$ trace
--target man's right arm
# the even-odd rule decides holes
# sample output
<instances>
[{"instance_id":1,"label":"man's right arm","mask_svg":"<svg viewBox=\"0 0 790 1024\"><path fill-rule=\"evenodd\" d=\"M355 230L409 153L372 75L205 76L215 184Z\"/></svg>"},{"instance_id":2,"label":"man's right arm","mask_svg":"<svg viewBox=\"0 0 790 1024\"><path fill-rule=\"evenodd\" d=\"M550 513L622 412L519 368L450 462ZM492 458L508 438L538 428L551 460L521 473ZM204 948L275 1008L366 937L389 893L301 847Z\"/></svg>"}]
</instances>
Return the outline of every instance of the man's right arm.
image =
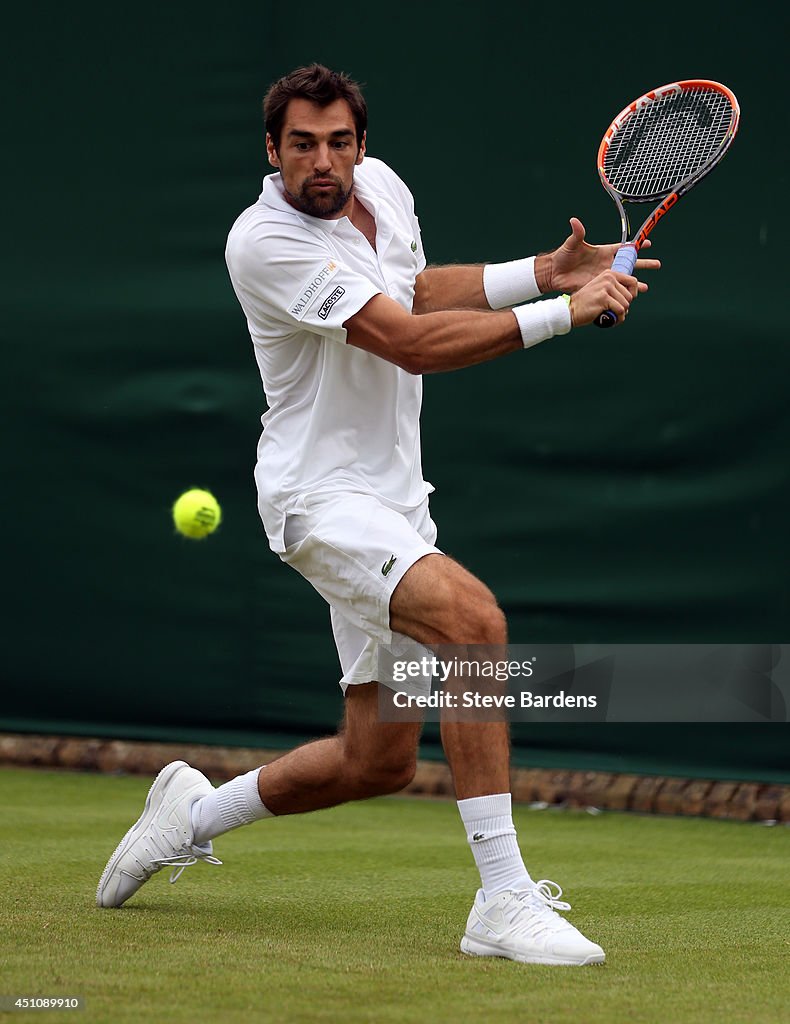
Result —
<instances>
[{"instance_id":1,"label":"man's right arm","mask_svg":"<svg viewBox=\"0 0 790 1024\"><path fill-rule=\"evenodd\" d=\"M347 343L363 349L389 361L414 375L451 370L479 364L566 332L573 326L589 324L604 308L613 310L621 323L637 290L636 278L608 270L591 281L572 296L570 307L566 306L564 298L541 301L503 311L451 310L412 315L391 298L382 294L375 295L357 312L342 323L347 333Z\"/></svg>"},{"instance_id":2,"label":"man's right arm","mask_svg":"<svg viewBox=\"0 0 790 1024\"><path fill-rule=\"evenodd\" d=\"M377 294L343 324L347 332L347 343L363 349L399 366L410 373L421 374L456 369L484 362L524 347L516 316L511 311L493 312L458 310L435 312L420 315L410 314L397 302L382 294Z\"/></svg>"}]
</instances>

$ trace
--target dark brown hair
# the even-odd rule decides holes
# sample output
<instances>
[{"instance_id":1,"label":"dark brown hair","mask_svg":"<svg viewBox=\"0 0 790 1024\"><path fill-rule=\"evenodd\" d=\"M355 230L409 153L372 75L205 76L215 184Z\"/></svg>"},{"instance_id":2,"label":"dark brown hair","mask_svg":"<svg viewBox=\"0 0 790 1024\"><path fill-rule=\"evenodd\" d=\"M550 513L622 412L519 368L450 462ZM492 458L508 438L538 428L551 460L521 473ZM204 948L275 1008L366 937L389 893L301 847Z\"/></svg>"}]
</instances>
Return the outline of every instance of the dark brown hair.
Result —
<instances>
[{"instance_id":1,"label":"dark brown hair","mask_svg":"<svg viewBox=\"0 0 790 1024\"><path fill-rule=\"evenodd\" d=\"M269 89L263 101L263 110L267 131L271 136L276 150L279 149L281 134L288 102L295 98L304 98L324 108L338 99L347 100L354 119L358 147L367 126L367 106L358 84L342 72L335 72L320 64L315 63L296 69L274 83Z\"/></svg>"}]
</instances>

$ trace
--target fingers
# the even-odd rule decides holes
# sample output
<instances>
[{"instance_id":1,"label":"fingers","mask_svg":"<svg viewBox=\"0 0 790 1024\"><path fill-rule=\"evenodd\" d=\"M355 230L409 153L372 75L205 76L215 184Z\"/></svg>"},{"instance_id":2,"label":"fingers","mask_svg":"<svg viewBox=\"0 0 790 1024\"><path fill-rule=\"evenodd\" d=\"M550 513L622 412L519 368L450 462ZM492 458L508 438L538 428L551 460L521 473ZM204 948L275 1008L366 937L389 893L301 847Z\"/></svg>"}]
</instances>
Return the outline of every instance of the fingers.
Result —
<instances>
[{"instance_id":1,"label":"fingers","mask_svg":"<svg viewBox=\"0 0 790 1024\"><path fill-rule=\"evenodd\" d=\"M578 218L572 217L570 220L571 235L567 240L565 244L568 249L575 250L583 245L586 233L584 226Z\"/></svg>"},{"instance_id":2,"label":"fingers","mask_svg":"<svg viewBox=\"0 0 790 1024\"><path fill-rule=\"evenodd\" d=\"M641 270L660 269L661 265L661 261L656 259L637 259L635 266L635 269ZM640 246L640 252L652 246L652 242L650 239L646 239Z\"/></svg>"},{"instance_id":3,"label":"fingers","mask_svg":"<svg viewBox=\"0 0 790 1024\"><path fill-rule=\"evenodd\" d=\"M617 323L623 323L629 311L632 302L638 295L648 290L648 286L632 275L609 269L602 272L572 295L570 307L573 326L578 327L592 322L598 318L602 312L609 310L615 315Z\"/></svg>"},{"instance_id":4,"label":"fingers","mask_svg":"<svg viewBox=\"0 0 790 1024\"><path fill-rule=\"evenodd\" d=\"M609 310L616 315L618 324L624 322L629 310L631 303L638 293L639 282L633 276L611 270L603 273L600 277L604 293L604 302L599 311Z\"/></svg>"},{"instance_id":5,"label":"fingers","mask_svg":"<svg viewBox=\"0 0 790 1024\"><path fill-rule=\"evenodd\" d=\"M646 285L642 288L642 283L632 276L612 271L615 281L613 300L614 304L607 307L617 314L618 323L622 323L628 314L631 303L640 291L648 289Z\"/></svg>"},{"instance_id":6,"label":"fingers","mask_svg":"<svg viewBox=\"0 0 790 1024\"><path fill-rule=\"evenodd\" d=\"M617 290L614 294L610 293L608 296L608 301L604 308L610 310L616 314L618 323L622 323L627 315L632 299L631 295L623 290Z\"/></svg>"},{"instance_id":7,"label":"fingers","mask_svg":"<svg viewBox=\"0 0 790 1024\"><path fill-rule=\"evenodd\" d=\"M656 270L661 268L661 260L650 258L638 258L635 265L635 269L640 270ZM612 243L597 248L602 252L606 252L607 258L611 252L611 259L613 259L621 247L621 243ZM640 252L652 246L651 240L647 239L640 246Z\"/></svg>"},{"instance_id":8,"label":"fingers","mask_svg":"<svg viewBox=\"0 0 790 1024\"><path fill-rule=\"evenodd\" d=\"M615 271L608 272L613 276L620 287L625 289L630 298L635 298L639 289L640 282L634 276Z\"/></svg>"},{"instance_id":9,"label":"fingers","mask_svg":"<svg viewBox=\"0 0 790 1024\"><path fill-rule=\"evenodd\" d=\"M611 310L616 317L618 323L622 323L626 316L631 303L638 293L639 283L635 277L609 269L604 271L573 295L571 301L571 316L574 327L590 323L599 316L602 311Z\"/></svg>"}]
</instances>

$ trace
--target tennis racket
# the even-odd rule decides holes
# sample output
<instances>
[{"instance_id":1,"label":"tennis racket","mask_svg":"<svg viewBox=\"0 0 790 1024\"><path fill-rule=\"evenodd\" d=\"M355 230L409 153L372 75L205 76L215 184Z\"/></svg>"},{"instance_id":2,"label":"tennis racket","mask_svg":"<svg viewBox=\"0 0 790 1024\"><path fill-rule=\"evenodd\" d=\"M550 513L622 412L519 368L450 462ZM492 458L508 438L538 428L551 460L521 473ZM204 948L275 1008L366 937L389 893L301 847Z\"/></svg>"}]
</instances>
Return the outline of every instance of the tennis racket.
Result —
<instances>
[{"instance_id":1,"label":"tennis racket","mask_svg":"<svg viewBox=\"0 0 790 1024\"><path fill-rule=\"evenodd\" d=\"M640 247L660 219L694 186L719 163L734 139L738 128L740 113L736 97L727 87L713 81L691 80L664 85L643 95L618 114L604 135L597 157L599 175L604 188L614 201L620 214L622 231L621 245L612 264L614 271L632 274ZM629 243L630 226L624 203L656 203L655 207ZM607 309L594 321L598 327L612 327L617 321L616 313Z\"/></svg>"}]
</instances>

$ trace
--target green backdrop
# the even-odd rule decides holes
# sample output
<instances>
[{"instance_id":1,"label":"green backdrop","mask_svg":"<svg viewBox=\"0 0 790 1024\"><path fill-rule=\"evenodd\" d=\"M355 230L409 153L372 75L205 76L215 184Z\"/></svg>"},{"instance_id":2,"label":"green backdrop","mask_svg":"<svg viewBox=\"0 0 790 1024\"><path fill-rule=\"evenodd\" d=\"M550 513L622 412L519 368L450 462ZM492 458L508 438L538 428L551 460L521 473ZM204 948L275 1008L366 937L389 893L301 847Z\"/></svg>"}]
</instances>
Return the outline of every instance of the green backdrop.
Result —
<instances>
[{"instance_id":1,"label":"green backdrop","mask_svg":"<svg viewBox=\"0 0 790 1024\"><path fill-rule=\"evenodd\" d=\"M702 8L656 23L572 2L562 13L521 4L402 3L388 10L353 0L334 10L262 2L139 4L115 10L90 0L76 7L18 5L6 21L5 213L2 332L6 559L0 729L286 745L332 728L342 710L327 613L319 597L269 552L257 517L252 470L263 400L246 328L226 277L222 252L229 225L257 197L265 166L259 101L271 79L314 58L349 72L365 84L371 112L369 152L390 162L413 189L431 262L504 260L555 246L566 236L568 216L581 215L593 240L612 240L618 231L614 208L598 184L593 157L613 113L640 92L678 77L723 79L742 100L743 129L724 165L655 232L655 251L666 263L624 328L607 334L586 330L486 366L427 380L423 431L426 475L438 486L433 505L443 547L490 583L507 612L515 642L780 642L788 639L788 351L785 321L787 147L773 136L786 119L773 78L785 60L778 3L738 16ZM790 780L787 726L518 727L515 738L520 762ZM211 487L224 503L225 524L212 540L197 545L173 536L168 506L191 485ZM423 753L438 754L433 731Z\"/></svg>"}]
</instances>

